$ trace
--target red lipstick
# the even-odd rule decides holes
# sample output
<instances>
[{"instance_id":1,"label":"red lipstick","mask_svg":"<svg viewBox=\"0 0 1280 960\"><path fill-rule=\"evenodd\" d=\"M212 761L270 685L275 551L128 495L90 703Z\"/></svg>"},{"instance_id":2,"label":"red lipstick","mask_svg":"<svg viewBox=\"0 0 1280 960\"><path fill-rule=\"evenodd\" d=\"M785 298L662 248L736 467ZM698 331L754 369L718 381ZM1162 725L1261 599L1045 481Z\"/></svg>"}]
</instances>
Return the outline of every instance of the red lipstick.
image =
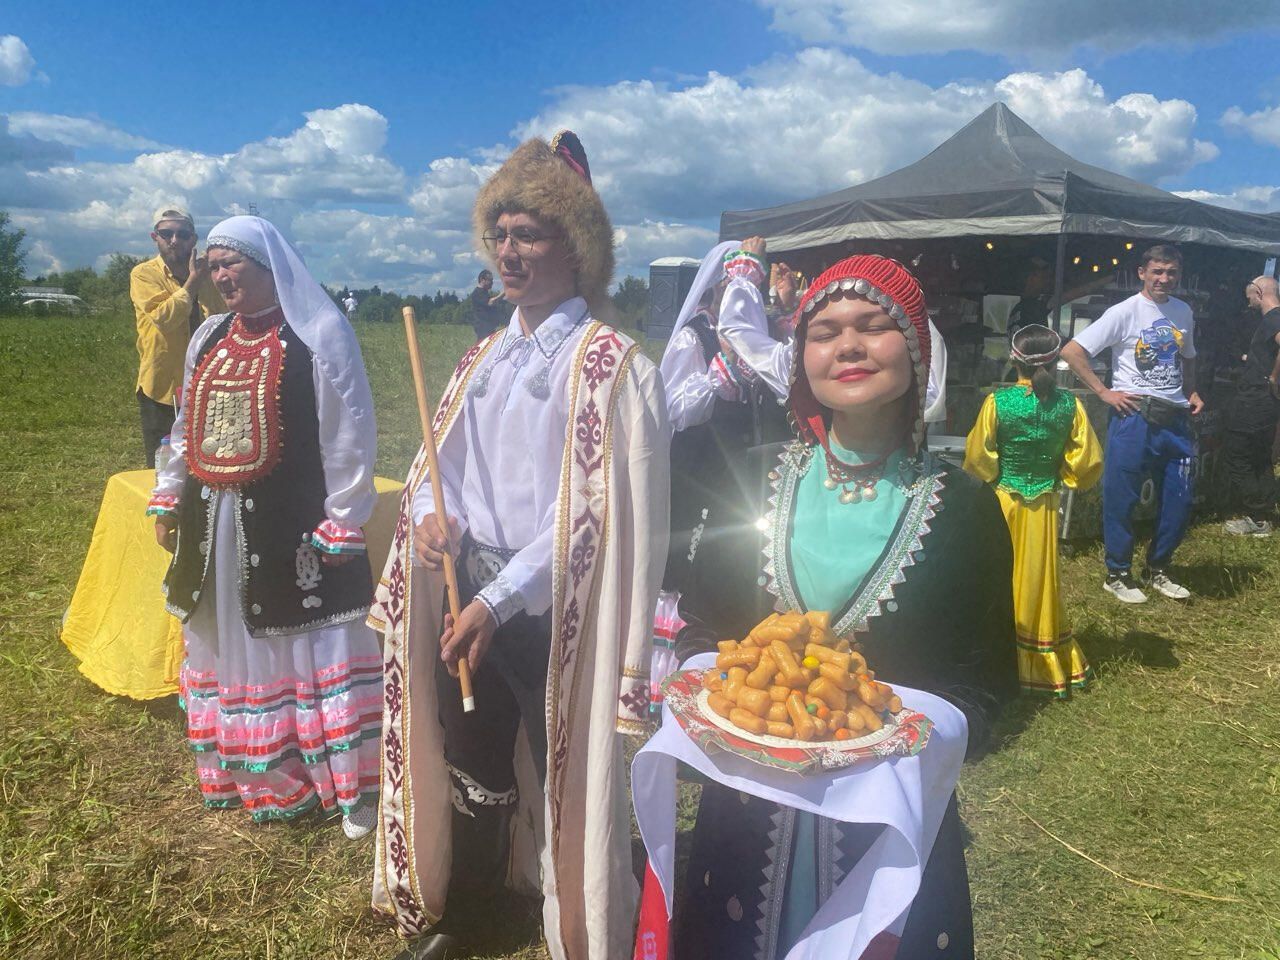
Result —
<instances>
[{"instance_id":1,"label":"red lipstick","mask_svg":"<svg viewBox=\"0 0 1280 960\"><path fill-rule=\"evenodd\" d=\"M855 382L866 378L872 375L874 371L862 368L853 367L844 370L837 374L834 379L841 382Z\"/></svg>"}]
</instances>

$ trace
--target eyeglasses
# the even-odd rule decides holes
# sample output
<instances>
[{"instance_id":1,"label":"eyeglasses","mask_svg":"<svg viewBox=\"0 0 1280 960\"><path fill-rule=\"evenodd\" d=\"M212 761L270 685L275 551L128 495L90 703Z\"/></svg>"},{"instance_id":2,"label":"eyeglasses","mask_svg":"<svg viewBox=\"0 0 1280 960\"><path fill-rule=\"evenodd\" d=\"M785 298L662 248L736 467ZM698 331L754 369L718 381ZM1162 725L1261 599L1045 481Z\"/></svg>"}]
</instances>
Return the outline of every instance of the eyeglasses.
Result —
<instances>
[{"instance_id":1,"label":"eyeglasses","mask_svg":"<svg viewBox=\"0 0 1280 960\"><path fill-rule=\"evenodd\" d=\"M499 229L488 230L482 235L482 239L487 249L492 253L497 253L509 238L513 243L516 253L522 256L527 256L533 252L535 244L542 240L559 239L559 235L539 235L528 229L519 228L509 233Z\"/></svg>"},{"instance_id":2,"label":"eyeglasses","mask_svg":"<svg viewBox=\"0 0 1280 960\"><path fill-rule=\"evenodd\" d=\"M176 235L179 239L186 240L194 238L195 234L189 230L159 229L155 233L165 241L172 240Z\"/></svg>"}]
</instances>

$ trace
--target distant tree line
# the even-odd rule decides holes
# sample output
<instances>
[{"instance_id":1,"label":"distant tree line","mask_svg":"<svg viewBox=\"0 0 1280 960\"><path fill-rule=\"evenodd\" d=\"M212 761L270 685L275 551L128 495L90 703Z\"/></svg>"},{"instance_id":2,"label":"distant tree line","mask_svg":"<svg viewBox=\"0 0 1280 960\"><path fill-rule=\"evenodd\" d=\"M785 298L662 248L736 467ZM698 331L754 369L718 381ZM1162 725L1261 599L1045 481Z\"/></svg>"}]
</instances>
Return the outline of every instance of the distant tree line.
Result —
<instances>
[{"instance_id":1,"label":"distant tree line","mask_svg":"<svg viewBox=\"0 0 1280 960\"><path fill-rule=\"evenodd\" d=\"M415 294L404 296L394 292L382 291L378 285L368 288L325 288L336 304L345 311L343 303L349 293L353 294L357 302L355 320L363 322L386 323L400 323L402 318L402 307L413 306L419 323L430 324L463 324L469 322L466 305L454 292L437 290L433 296L419 296Z\"/></svg>"},{"instance_id":2,"label":"distant tree line","mask_svg":"<svg viewBox=\"0 0 1280 960\"><path fill-rule=\"evenodd\" d=\"M451 291L436 291L434 296L401 295L395 292L383 291L376 285L370 288L358 289L325 287L326 291L341 309L349 292L354 294L357 304L355 320L367 322L401 322L403 306L413 306L419 323L431 324L471 324L469 302ZM640 328L647 310L648 294L647 283L640 277L627 276L620 282L611 299L618 313L617 320L622 326Z\"/></svg>"},{"instance_id":3,"label":"distant tree line","mask_svg":"<svg viewBox=\"0 0 1280 960\"><path fill-rule=\"evenodd\" d=\"M30 280L24 285L60 288L64 293L80 297L93 313L125 313L132 314L133 310L129 294L130 272L142 259L125 253L117 252L112 254L104 271L99 275L93 268L85 267L63 272L53 272Z\"/></svg>"},{"instance_id":4,"label":"distant tree line","mask_svg":"<svg viewBox=\"0 0 1280 960\"><path fill-rule=\"evenodd\" d=\"M20 249L25 233L22 229L9 229L10 217L6 211L0 211L0 307L11 305L14 300L16 291L22 283L25 255Z\"/></svg>"},{"instance_id":5,"label":"distant tree line","mask_svg":"<svg viewBox=\"0 0 1280 960\"><path fill-rule=\"evenodd\" d=\"M133 313L129 293L130 271L143 259L120 252L112 253L102 274L86 267L24 279L23 230L10 227L10 216L0 209L0 307L16 306L16 289L23 285L59 288L65 293L80 297L94 313ZM362 322L385 323L401 322L403 305L413 306L419 322L429 324L469 324L471 320L468 301L451 291L437 290L433 296L403 295L374 286L367 288L325 288L332 299L345 312L342 301L353 292L357 303L355 319ZM640 277L628 276L622 279L612 297L619 324L634 328L642 327L648 300L647 282Z\"/></svg>"}]
</instances>

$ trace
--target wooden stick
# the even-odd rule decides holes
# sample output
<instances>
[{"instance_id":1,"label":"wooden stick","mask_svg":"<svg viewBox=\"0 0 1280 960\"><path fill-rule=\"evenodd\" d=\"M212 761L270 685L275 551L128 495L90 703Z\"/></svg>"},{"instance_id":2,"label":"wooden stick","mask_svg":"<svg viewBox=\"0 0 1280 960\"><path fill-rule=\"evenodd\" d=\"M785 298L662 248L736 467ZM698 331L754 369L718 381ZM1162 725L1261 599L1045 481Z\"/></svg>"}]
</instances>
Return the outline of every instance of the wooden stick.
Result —
<instances>
[{"instance_id":1,"label":"wooden stick","mask_svg":"<svg viewBox=\"0 0 1280 960\"><path fill-rule=\"evenodd\" d=\"M431 423L430 410L416 336L416 318L413 306L403 306L403 315L425 452L427 457L437 521L449 541L449 527L447 515L443 512L445 503L438 461L438 453ZM455 562L447 545L443 565L450 612L456 627L460 618L461 608ZM465 651L457 662L464 712L472 712L475 708L469 664Z\"/></svg>"}]
</instances>

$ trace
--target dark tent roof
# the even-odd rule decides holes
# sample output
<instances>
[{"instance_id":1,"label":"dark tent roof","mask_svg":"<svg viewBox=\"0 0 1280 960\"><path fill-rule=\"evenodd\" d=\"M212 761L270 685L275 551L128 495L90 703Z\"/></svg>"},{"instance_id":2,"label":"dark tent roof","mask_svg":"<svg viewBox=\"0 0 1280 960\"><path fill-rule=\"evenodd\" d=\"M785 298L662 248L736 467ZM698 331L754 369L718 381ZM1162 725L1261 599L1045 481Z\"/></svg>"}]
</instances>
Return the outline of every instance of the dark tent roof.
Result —
<instances>
[{"instance_id":1,"label":"dark tent roof","mask_svg":"<svg viewBox=\"0 0 1280 960\"><path fill-rule=\"evenodd\" d=\"M720 236L728 240L763 234L771 250L795 250L854 240L898 240L983 235L1054 235L1059 233L1107 235L1280 252L1280 216L1242 212L1194 201L1076 160L1047 141L1002 103L994 104L920 161L879 178L818 198L752 211L729 211L722 214Z\"/></svg>"}]
</instances>

